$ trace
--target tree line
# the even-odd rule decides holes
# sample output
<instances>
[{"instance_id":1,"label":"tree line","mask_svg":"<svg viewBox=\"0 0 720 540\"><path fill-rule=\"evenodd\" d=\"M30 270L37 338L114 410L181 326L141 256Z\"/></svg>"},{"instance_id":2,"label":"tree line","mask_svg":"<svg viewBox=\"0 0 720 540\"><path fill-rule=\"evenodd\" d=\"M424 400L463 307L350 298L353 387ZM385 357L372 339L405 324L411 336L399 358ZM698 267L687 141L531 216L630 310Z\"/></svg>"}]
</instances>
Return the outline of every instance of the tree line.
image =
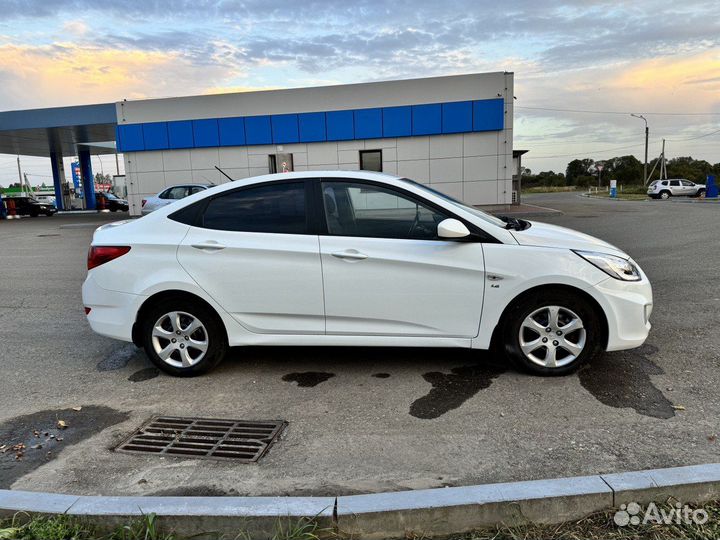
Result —
<instances>
[{"instance_id":1,"label":"tree line","mask_svg":"<svg viewBox=\"0 0 720 540\"><path fill-rule=\"evenodd\" d=\"M543 171L535 174L529 169L523 167L522 176L523 187L542 186L598 186L598 165L602 165L601 181L603 185L608 185L611 179L617 180L619 184L630 185L643 185L643 163L634 156L629 155L596 161L590 158L576 159L568 163L565 172ZM666 166L668 178L683 178L699 183L705 183L708 174L713 174L720 178L720 163L712 164L704 160L697 160L690 157L677 157L666 161ZM648 174L655 167L650 180L658 179L660 175L660 169L659 158L654 158L648 165Z\"/></svg>"}]
</instances>

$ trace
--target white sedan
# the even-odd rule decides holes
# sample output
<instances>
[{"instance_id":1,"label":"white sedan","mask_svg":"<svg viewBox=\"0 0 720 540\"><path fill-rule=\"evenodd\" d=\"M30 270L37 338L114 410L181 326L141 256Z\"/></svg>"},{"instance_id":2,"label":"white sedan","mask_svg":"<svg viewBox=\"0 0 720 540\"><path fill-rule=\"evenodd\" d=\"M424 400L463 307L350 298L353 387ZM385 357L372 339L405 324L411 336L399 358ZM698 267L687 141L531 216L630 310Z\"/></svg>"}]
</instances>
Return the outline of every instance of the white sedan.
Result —
<instances>
[{"instance_id":1,"label":"white sedan","mask_svg":"<svg viewBox=\"0 0 720 540\"><path fill-rule=\"evenodd\" d=\"M142 199L142 215L148 214L162 207L173 203L184 198L214 186L213 184L181 184L168 187L156 195L147 197Z\"/></svg>"},{"instance_id":2,"label":"white sedan","mask_svg":"<svg viewBox=\"0 0 720 540\"><path fill-rule=\"evenodd\" d=\"M602 240L558 226L515 219L499 219L410 180L373 172L314 171L277 174L241 180L202 191L137 220L108 224L96 230L88 257L88 275L83 287L83 300L89 324L97 333L143 346L156 366L173 375L188 376L206 372L221 361L230 345L288 345L455 347L502 350L518 367L543 376L570 373L602 350L613 351L641 346L649 333L652 304L651 283L629 255Z\"/></svg>"}]
</instances>

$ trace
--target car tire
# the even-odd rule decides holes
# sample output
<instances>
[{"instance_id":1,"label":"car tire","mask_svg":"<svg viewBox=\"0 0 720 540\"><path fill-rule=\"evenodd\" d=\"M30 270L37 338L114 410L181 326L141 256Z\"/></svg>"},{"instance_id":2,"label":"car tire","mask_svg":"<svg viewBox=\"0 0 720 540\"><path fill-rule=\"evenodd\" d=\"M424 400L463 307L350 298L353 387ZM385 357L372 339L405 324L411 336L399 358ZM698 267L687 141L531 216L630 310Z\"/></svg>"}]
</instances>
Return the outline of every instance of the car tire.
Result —
<instances>
[{"instance_id":1,"label":"car tire","mask_svg":"<svg viewBox=\"0 0 720 540\"><path fill-rule=\"evenodd\" d=\"M604 327L595 307L581 295L562 290L549 290L535 293L522 299L513 306L504 319L503 334L504 353L519 369L539 376L559 376L572 373L596 356L602 349ZM569 331L565 328L571 324L573 325Z\"/></svg>"},{"instance_id":2,"label":"car tire","mask_svg":"<svg viewBox=\"0 0 720 540\"><path fill-rule=\"evenodd\" d=\"M698 189L697 196L699 198L704 198L705 196L706 190L704 189L700 189L699 191Z\"/></svg>"},{"instance_id":3,"label":"car tire","mask_svg":"<svg viewBox=\"0 0 720 540\"><path fill-rule=\"evenodd\" d=\"M192 377L208 372L221 362L227 351L227 339L221 320L210 308L200 302L184 299L168 299L160 302L146 312L141 323L142 343L149 358L159 369L171 375L183 377Z\"/></svg>"},{"instance_id":4,"label":"car tire","mask_svg":"<svg viewBox=\"0 0 720 540\"><path fill-rule=\"evenodd\" d=\"M113 207L111 208L110 209L111 212L116 212L118 210L117 207Z\"/></svg>"},{"instance_id":5,"label":"car tire","mask_svg":"<svg viewBox=\"0 0 720 540\"><path fill-rule=\"evenodd\" d=\"M665 200L669 199L671 197L671 193L668 191L661 191L659 195L660 199Z\"/></svg>"}]
</instances>

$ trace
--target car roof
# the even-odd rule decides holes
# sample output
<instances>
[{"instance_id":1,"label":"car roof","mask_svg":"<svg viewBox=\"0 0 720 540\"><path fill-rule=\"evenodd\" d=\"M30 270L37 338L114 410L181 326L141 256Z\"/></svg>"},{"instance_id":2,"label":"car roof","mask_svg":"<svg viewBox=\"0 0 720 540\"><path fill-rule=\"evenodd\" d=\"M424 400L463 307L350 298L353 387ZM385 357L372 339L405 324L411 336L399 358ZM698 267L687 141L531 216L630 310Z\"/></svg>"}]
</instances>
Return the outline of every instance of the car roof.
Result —
<instances>
[{"instance_id":1,"label":"car roof","mask_svg":"<svg viewBox=\"0 0 720 540\"><path fill-rule=\"evenodd\" d=\"M209 182L205 183L196 183L190 182L188 183L182 183L174 184L165 188L166 189L168 189L176 187L184 187L189 186L196 187L194 186L205 187L209 187L217 185Z\"/></svg>"}]
</instances>

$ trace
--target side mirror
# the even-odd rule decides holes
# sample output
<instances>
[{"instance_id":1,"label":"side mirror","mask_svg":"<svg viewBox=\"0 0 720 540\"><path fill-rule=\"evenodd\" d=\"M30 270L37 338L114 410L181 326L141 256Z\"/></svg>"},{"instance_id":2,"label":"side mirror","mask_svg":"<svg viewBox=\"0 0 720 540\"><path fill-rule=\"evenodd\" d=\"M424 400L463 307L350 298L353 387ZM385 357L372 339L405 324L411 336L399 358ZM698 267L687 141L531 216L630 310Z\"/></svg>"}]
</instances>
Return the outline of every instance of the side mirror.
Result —
<instances>
[{"instance_id":1,"label":"side mirror","mask_svg":"<svg viewBox=\"0 0 720 540\"><path fill-rule=\"evenodd\" d=\"M448 218L438 224L438 237L443 238L463 238L469 236L470 232L466 226L459 220L452 218Z\"/></svg>"}]
</instances>

